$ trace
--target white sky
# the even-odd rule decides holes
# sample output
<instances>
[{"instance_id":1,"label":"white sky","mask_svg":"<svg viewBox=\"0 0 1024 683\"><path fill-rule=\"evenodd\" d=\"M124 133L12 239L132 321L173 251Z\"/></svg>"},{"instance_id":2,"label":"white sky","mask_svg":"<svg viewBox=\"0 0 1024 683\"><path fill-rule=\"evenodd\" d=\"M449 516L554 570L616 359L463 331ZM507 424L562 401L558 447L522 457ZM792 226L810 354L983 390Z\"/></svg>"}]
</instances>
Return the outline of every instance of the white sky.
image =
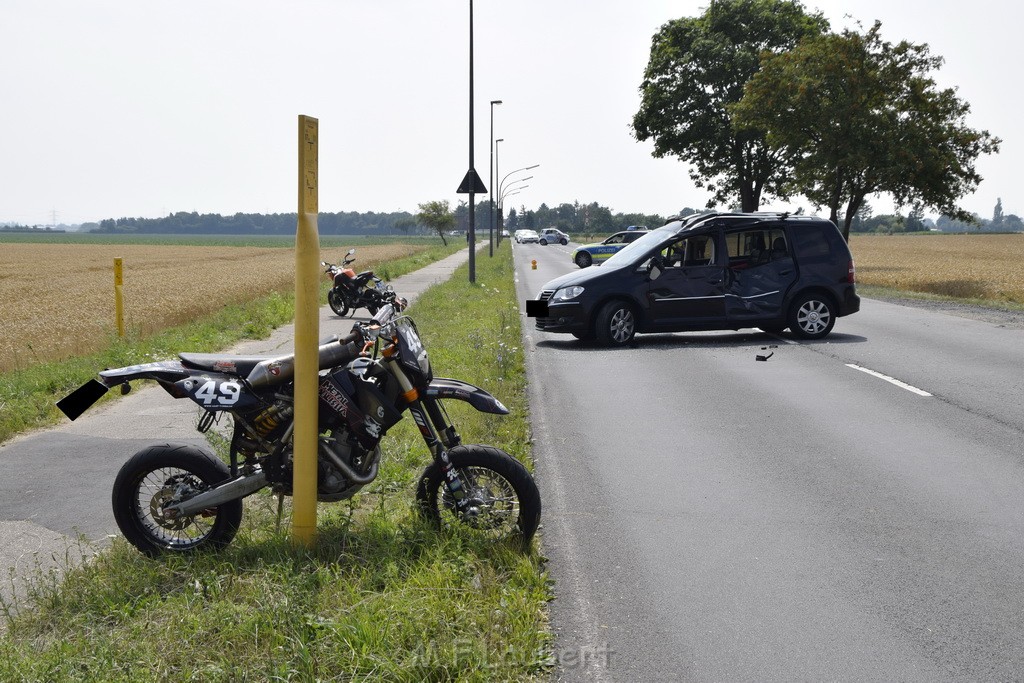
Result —
<instances>
[{"instance_id":1,"label":"white sky","mask_svg":"<svg viewBox=\"0 0 1024 683\"><path fill-rule=\"evenodd\" d=\"M178 211L208 213L295 212L297 201L297 116L302 113L320 119L320 211L416 211L419 203L443 198L457 204L456 189L468 168L468 0L223 0L158 2L139 0L0 0L0 220L32 224L74 223L127 216L155 217ZM653 33L669 19L701 14L708 0L475 0L475 169L489 185L490 100L503 100L493 111L501 174L537 163L531 181L505 205L596 201L616 212L673 213L686 206L703 207L708 195L694 188L681 161L650 157L651 145L637 143L629 133ZM985 182L963 205L987 218L1001 196L1005 213L1024 214L1019 163L1024 151L1020 34L1024 10L1011 0L806 0L805 7L823 10L836 30L849 24L846 13L868 26L879 18L885 40L927 42L947 63L936 75L941 86L955 86L972 107L969 124L1003 138L1002 152L977 164ZM877 213L892 207L880 199L872 202Z\"/></svg>"}]
</instances>

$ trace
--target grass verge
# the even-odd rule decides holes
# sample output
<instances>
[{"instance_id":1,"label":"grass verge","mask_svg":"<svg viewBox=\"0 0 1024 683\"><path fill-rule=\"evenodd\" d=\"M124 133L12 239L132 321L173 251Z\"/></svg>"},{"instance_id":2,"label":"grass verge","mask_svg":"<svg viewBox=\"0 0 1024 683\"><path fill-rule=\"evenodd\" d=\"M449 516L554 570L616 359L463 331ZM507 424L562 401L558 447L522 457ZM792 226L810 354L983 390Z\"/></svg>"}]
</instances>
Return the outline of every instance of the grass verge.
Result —
<instances>
[{"instance_id":1,"label":"grass verge","mask_svg":"<svg viewBox=\"0 0 1024 683\"><path fill-rule=\"evenodd\" d=\"M384 461L378 479L352 500L318 507L318 543L313 551L294 550L288 539L289 522L275 531L275 500L260 493L247 499L242 531L223 553L151 561L119 539L89 564L67 568L62 582L40 577L31 583L32 610L4 603L9 634L0 641L0 681L152 681L175 680L230 681L518 681L545 676L550 670L551 639L544 614L550 592L537 555L524 555L504 546L481 543L456 531L439 534L422 522L412 508L415 480L430 458L413 424L405 419L383 441ZM477 284L469 284L465 266L448 282L425 292L411 309L438 375L456 377L486 387L511 409L504 418L475 412L462 402L451 401L447 409L468 443L487 442L529 463L525 375L510 250L501 248L494 259L477 259Z\"/></svg>"},{"instance_id":2,"label":"grass verge","mask_svg":"<svg viewBox=\"0 0 1024 683\"><path fill-rule=\"evenodd\" d=\"M96 375L97 370L174 357L178 351L211 352L223 349L241 340L266 337L273 329L291 321L294 316L294 291L269 294L255 301L225 307L214 315L186 325L165 330L149 336L130 335L123 338L112 336L103 351L56 362L38 362L29 364L25 369L0 374L0 443L23 431L55 423L64 418L55 407L54 402ZM453 244L448 246L432 245L413 255L394 261L372 265L380 277L390 280L417 269L457 251L463 244ZM327 281L322 280L322 297L325 302Z\"/></svg>"}]
</instances>

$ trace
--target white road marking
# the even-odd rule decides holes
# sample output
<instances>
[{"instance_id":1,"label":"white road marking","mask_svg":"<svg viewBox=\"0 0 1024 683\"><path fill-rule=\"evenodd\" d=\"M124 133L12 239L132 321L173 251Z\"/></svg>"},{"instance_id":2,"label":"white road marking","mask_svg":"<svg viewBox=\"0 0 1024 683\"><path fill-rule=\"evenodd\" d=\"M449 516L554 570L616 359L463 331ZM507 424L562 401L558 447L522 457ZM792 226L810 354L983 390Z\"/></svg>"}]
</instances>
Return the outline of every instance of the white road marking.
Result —
<instances>
[{"instance_id":1,"label":"white road marking","mask_svg":"<svg viewBox=\"0 0 1024 683\"><path fill-rule=\"evenodd\" d=\"M899 387L923 397L931 397L932 394L896 379L878 372L853 364L845 364L849 367L884 380L893 384Z\"/></svg>"}]
</instances>

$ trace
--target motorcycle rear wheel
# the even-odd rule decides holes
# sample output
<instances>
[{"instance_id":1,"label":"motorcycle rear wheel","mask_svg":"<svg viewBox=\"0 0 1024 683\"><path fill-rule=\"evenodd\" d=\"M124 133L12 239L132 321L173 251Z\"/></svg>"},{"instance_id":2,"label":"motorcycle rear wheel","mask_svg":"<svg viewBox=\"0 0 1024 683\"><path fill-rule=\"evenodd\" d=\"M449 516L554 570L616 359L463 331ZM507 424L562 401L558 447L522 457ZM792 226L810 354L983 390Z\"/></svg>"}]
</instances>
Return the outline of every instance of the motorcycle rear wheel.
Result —
<instances>
[{"instance_id":1,"label":"motorcycle rear wheel","mask_svg":"<svg viewBox=\"0 0 1024 683\"><path fill-rule=\"evenodd\" d=\"M153 557L165 552L184 553L205 549L218 549L227 545L235 536L241 522L243 508L241 499L228 502L192 517L171 518L162 513L167 505L197 494L229 478L230 472L226 465L210 452L196 446L178 443L168 443L148 447L138 452L123 465L115 480L112 495L113 512L119 528L128 541L144 554Z\"/></svg>"},{"instance_id":2,"label":"motorcycle rear wheel","mask_svg":"<svg viewBox=\"0 0 1024 683\"><path fill-rule=\"evenodd\" d=\"M328 292L327 298L329 306L336 315L343 317L349 312L349 307L344 297L335 290L331 288Z\"/></svg>"},{"instance_id":3,"label":"motorcycle rear wheel","mask_svg":"<svg viewBox=\"0 0 1024 683\"><path fill-rule=\"evenodd\" d=\"M540 493L532 477L523 465L511 456L497 448L481 445L465 445L453 448L448 453L453 466L457 468L472 504L466 511L458 512L454 499L445 487L440 467L434 462L423 471L417 491L417 501L424 516L442 528L456 525L489 540L515 539L526 551L540 523L541 509Z\"/></svg>"}]
</instances>

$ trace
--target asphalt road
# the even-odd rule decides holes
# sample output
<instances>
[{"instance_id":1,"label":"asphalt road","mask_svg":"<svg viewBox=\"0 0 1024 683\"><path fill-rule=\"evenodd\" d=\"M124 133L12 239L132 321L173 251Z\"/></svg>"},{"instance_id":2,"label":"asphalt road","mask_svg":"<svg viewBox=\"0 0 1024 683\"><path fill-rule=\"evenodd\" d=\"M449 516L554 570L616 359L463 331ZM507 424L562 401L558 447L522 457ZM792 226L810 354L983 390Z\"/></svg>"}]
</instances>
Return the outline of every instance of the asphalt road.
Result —
<instances>
[{"instance_id":1,"label":"asphalt road","mask_svg":"<svg viewBox=\"0 0 1024 683\"><path fill-rule=\"evenodd\" d=\"M639 335L633 348L609 350L538 330L524 317L534 451L544 503L543 537L556 592L552 615L564 681L1019 680L1024 674L1024 394L1024 329L866 299L860 313L840 320L827 340L797 343L786 333L776 336L756 331ZM535 297L546 280L573 269L570 246L515 245L520 300Z\"/></svg>"}]
</instances>

